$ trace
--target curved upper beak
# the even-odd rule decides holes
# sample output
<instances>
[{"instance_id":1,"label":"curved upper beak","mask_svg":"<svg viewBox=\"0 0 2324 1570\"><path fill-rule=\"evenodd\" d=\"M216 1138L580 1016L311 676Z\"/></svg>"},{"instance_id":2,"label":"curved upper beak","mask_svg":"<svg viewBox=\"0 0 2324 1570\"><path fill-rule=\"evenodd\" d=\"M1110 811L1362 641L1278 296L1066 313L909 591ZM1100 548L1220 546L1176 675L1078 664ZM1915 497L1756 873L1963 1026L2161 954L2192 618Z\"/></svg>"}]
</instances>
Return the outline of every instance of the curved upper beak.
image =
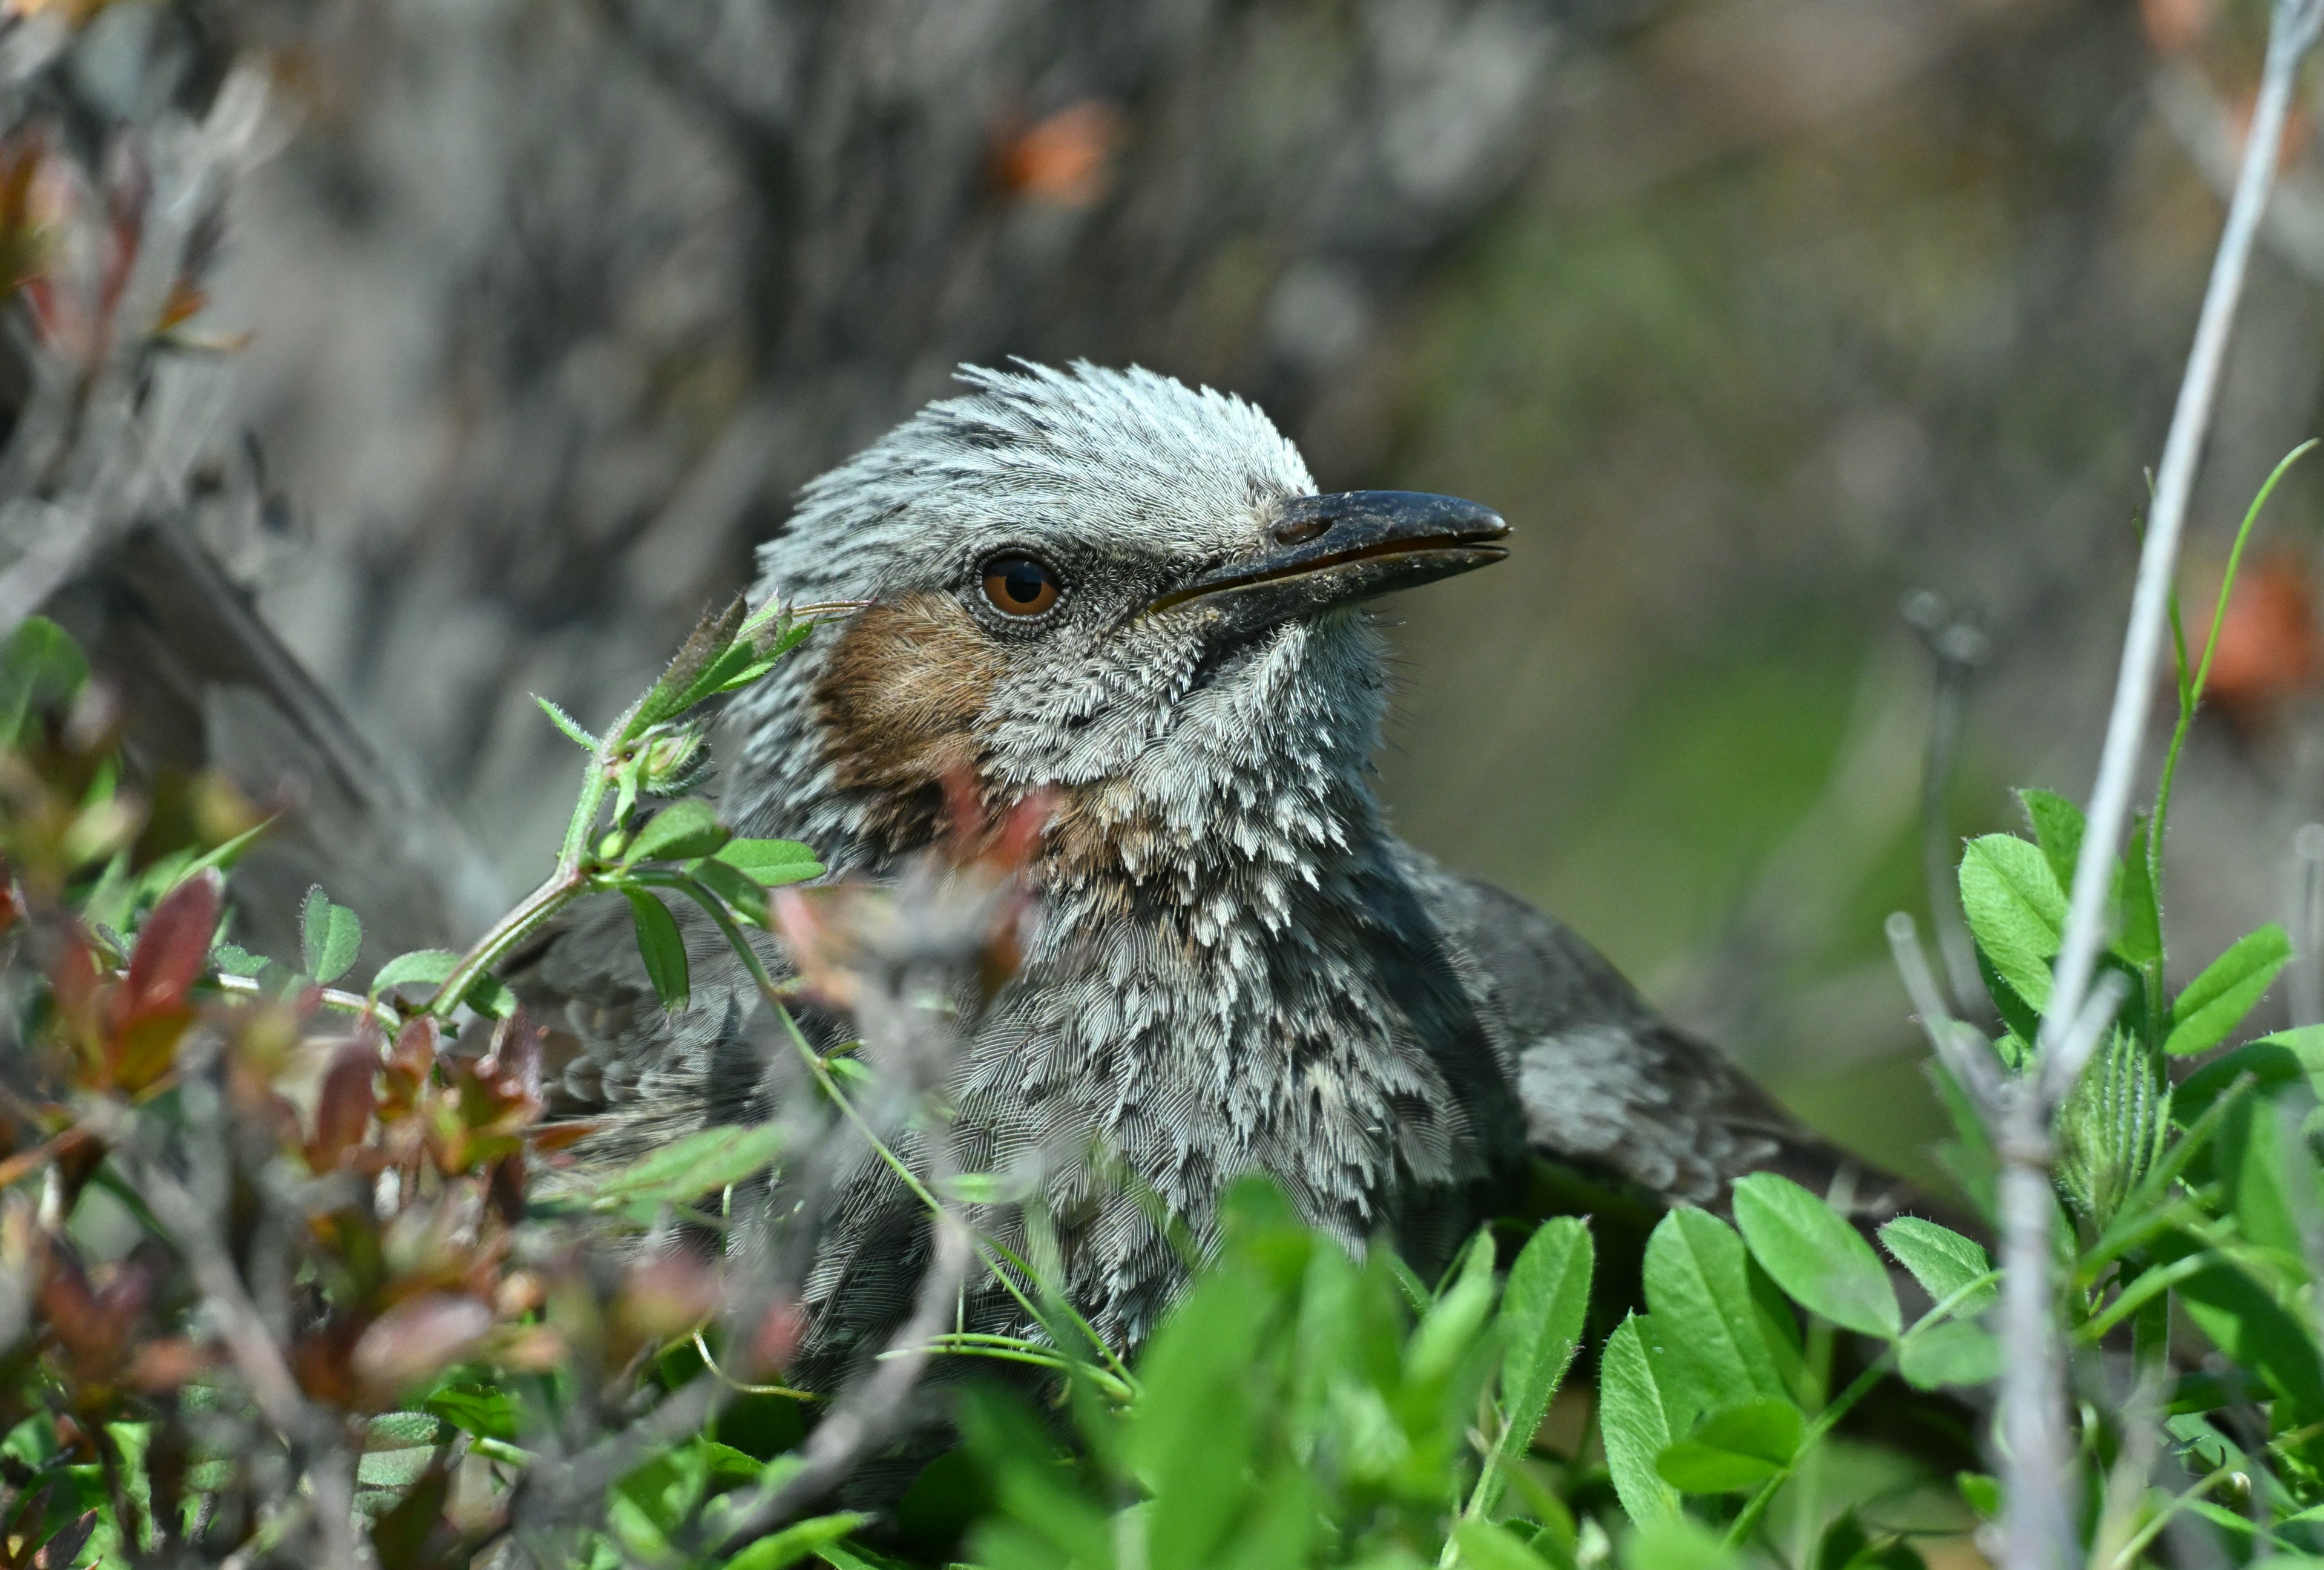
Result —
<instances>
[{"instance_id":1,"label":"curved upper beak","mask_svg":"<svg viewBox=\"0 0 2324 1570\"><path fill-rule=\"evenodd\" d=\"M1462 573L1503 559L1508 526L1496 512L1466 500L1422 493L1361 491L1296 498L1282 504L1269 531L1278 549L1259 559L1230 562L1156 599L1148 614L1197 602L1216 609L1235 631L1252 631L1275 623Z\"/></svg>"}]
</instances>

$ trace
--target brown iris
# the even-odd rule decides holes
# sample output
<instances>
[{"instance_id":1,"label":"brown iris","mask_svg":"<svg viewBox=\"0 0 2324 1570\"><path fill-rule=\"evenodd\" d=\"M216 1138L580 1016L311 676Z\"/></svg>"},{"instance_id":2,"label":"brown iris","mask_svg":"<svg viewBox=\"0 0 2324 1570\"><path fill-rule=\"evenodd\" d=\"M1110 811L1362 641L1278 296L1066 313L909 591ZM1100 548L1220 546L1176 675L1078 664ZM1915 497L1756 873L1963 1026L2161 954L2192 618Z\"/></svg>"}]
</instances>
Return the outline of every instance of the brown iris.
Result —
<instances>
[{"instance_id":1,"label":"brown iris","mask_svg":"<svg viewBox=\"0 0 2324 1570\"><path fill-rule=\"evenodd\" d=\"M990 605L1005 614L1021 617L1038 616L1051 608L1059 598L1062 587L1047 567L1028 556L1010 553L991 559L983 568L982 590Z\"/></svg>"}]
</instances>

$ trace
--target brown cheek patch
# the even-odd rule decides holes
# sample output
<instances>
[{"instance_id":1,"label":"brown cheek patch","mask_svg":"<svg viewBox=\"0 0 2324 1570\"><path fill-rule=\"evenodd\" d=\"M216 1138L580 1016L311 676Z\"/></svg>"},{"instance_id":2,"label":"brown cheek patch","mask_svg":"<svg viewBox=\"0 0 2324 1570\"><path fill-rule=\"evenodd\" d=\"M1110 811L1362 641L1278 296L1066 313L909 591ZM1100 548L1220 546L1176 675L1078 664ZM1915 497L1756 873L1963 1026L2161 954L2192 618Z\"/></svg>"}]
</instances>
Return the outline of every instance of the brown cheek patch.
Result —
<instances>
[{"instance_id":1,"label":"brown cheek patch","mask_svg":"<svg viewBox=\"0 0 2324 1570\"><path fill-rule=\"evenodd\" d=\"M896 848L927 838L941 823L943 784L948 775L978 772L980 749L973 728L1001 671L1001 660L965 609L949 596L918 593L868 607L851 618L816 686L815 701L839 783L872 796L872 816L866 828Z\"/></svg>"}]
</instances>

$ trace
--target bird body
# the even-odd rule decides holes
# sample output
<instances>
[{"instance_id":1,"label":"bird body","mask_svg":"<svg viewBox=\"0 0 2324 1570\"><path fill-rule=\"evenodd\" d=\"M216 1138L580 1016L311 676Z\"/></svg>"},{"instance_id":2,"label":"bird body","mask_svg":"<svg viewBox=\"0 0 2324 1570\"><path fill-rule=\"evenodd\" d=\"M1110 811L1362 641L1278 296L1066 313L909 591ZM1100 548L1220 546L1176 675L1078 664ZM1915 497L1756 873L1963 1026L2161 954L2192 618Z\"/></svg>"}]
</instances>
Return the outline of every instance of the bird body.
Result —
<instances>
[{"instance_id":1,"label":"bird body","mask_svg":"<svg viewBox=\"0 0 2324 1570\"><path fill-rule=\"evenodd\" d=\"M1821 1185L1841 1161L1702 1045L1665 1024L1573 933L1508 896L1450 874L1389 833L1370 782L1387 697L1380 647L1362 605L1373 595L1497 560L1507 525L1474 504L1388 492L1319 496L1297 451L1250 405L1148 372L965 371L966 395L931 405L853 461L808 485L792 523L761 550L763 595L869 603L739 699L725 721L723 813L740 833L804 839L837 874L884 878L944 832L947 781L964 781L990 812L1040 795L1049 817L1024 874L1039 909L1014 976L972 1018L945 1088L959 1160L1022 1180L1024 1208L977 1218L1007 1237L1038 1212L1074 1307L1115 1345L1137 1344L1182 1281L1225 1185L1248 1171L1271 1173L1306 1216L1354 1246L1386 1236L1420 1260L1442 1256L1536 1152L1602 1167L1668 1199L1717 1203L1735 1175L1773 1164ZM765 1109L746 1039L756 998L706 942L692 1009L664 1020L610 919L553 938L520 983L558 1030L580 1098L658 1134ZM868 1156L844 1175L806 1285L811 1377L834 1378L901 1319L927 1249L926 1213L896 1175ZM969 1288L964 1327L1030 1333L1017 1305L992 1282Z\"/></svg>"}]
</instances>

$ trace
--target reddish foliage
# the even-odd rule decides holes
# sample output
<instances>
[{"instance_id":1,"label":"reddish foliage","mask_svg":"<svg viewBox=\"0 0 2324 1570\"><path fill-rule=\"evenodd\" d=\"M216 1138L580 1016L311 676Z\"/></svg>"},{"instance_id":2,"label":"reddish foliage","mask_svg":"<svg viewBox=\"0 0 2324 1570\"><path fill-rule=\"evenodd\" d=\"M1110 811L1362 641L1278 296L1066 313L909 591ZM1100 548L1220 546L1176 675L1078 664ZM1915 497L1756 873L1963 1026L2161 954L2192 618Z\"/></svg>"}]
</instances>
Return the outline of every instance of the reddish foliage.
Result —
<instances>
[{"instance_id":1,"label":"reddish foliage","mask_svg":"<svg viewBox=\"0 0 2324 1570\"><path fill-rule=\"evenodd\" d=\"M2205 697L2246 728L2263 723L2280 703L2314 688L2324 674L2324 640L2318 628L2316 585L2304 562L2290 554L2267 555L2239 576L2221 622ZM2194 649L2200 651L2209 633L2208 628L2192 633Z\"/></svg>"},{"instance_id":2,"label":"reddish foliage","mask_svg":"<svg viewBox=\"0 0 2324 1570\"><path fill-rule=\"evenodd\" d=\"M1102 198L1108 186L1112 155L1122 135L1122 116L1112 106L1098 99L1084 99L1031 124L1005 132L997 141L992 163L994 182L1010 193L1061 207L1084 208Z\"/></svg>"}]
</instances>

